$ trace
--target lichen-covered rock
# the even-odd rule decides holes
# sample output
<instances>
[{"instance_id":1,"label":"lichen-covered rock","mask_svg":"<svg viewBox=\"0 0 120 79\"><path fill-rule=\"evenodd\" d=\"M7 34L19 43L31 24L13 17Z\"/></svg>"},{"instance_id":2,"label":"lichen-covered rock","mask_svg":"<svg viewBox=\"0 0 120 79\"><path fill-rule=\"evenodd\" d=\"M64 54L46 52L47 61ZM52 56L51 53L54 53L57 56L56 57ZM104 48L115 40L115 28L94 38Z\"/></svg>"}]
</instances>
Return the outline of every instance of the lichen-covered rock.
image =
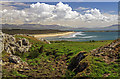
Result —
<instances>
[{"instance_id":1,"label":"lichen-covered rock","mask_svg":"<svg viewBox=\"0 0 120 79\"><path fill-rule=\"evenodd\" d=\"M29 45L29 41L27 39L23 38L22 41L22 45L27 46Z\"/></svg>"},{"instance_id":2,"label":"lichen-covered rock","mask_svg":"<svg viewBox=\"0 0 120 79\"><path fill-rule=\"evenodd\" d=\"M13 35L4 34L3 37L4 50L9 53L11 54L15 54L16 51L22 53L27 52L31 46L31 45L27 39L23 38L22 38L18 40L17 41Z\"/></svg>"}]
</instances>

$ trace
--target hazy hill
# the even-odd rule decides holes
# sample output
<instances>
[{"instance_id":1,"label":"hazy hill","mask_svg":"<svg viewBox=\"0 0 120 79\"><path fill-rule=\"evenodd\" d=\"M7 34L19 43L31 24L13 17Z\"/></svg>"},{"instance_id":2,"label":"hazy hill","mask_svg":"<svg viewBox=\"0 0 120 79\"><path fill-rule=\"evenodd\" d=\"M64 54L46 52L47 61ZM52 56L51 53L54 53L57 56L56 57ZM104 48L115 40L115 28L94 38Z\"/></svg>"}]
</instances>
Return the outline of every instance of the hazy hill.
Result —
<instances>
[{"instance_id":1,"label":"hazy hill","mask_svg":"<svg viewBox=\"0 0 120 79\"><path fill-rule=\"evenodd\" d=\"M8 24L2 24L2 29L28 29L37 30L35 29L39 30L43 29L41 30L46 29L50 29L57 30L55 29L60 30L118 30L118 26L120 25L117 24L105 27L100 28L102 27L92 28L76 28L68 27L57 25L49 25L35 24L24 24L20 25Z\"/></svg>"},{"instance_id":2,"label":"hazy hill","mask_svg":"<svg viewBox=\"0 0 120 79\"><path fill-rule=\"evenodd\" d=\"M41 29L66 29L66 27L57 25L48 25L34 24L24 24L20 25L6 24L2 24L2 29L33 29L31 30L35 29L34 30L38 29L36 30Z\"/></svg>"},{"instance_id":3,"label":"hazy hill","mask_svg":"<svg viewBox=\"0 0 120 79\"><path fill-rule=\"evenodd\" d=\"M116 24L114 25L109 26L105 27L101 27L91 28L72 28L75 30L80 30L78 29L83 30L118 30L118 26L120 26L120 25Z\"/></svg>"}]
</instances>

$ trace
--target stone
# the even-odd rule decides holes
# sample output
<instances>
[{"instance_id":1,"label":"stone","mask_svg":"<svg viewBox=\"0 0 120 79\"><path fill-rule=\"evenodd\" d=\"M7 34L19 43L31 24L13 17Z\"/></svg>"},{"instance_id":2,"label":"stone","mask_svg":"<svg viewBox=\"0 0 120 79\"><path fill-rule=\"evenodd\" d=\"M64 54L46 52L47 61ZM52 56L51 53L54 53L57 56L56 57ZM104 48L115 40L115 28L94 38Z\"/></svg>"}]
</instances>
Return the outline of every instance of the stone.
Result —
<instances>
[{"instance_id":1,"label":"stone","mask_svg":"<svg viewBox=\"0 0 120 79\"><path fill-rule=\"evenodd\" d=\"M20 47L22 47L22 40L18 40L17 42Z\"/></svg>"},{"instance_id":2,"label":"stone","mask_svg":"<svg viewBox=\"0 0 120 79\"><path fill-rule=\"evenodd\" d=\"M14 64L18 64L22 63L22 62L21 58L17 56L11 55L9 58L9 62L16 63Z\"/></svg>"},{"instance_id":3,"label":"stone","mask_svg":"<svg viewBox=\"0 0 120 79\"><path fill-rule=\"evenodd\" d=\"M15 54L16 48L15 47L11 47L11 53L14 54Z\"/></svg>"},{"instance_id":4,"label":"stone","mask_svg":"<svg viewBox=\"0 0 120 79\"><path fill-rule=\"evenodd\" d=\"M23 38L22 41L22 45L27 46L29 45L29 41L27 39Z\"/></svg>"}]
</instances>

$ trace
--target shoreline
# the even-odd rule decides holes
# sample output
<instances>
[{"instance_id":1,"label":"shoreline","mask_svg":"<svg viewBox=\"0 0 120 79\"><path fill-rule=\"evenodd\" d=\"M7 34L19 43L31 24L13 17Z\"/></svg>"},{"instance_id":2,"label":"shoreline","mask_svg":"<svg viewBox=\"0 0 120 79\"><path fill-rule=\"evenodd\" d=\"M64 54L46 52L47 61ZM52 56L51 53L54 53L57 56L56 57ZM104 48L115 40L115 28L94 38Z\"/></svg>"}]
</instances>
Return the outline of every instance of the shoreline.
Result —
<instances>
[{"instance_id":1,"label":"shoreline","mask_svg":"<svg viewBox=\"0 0 120 79\"><path fill-rule=\"evenodd\" d=\"M76 32L65 32L63 33L55 33L43 34L35 34L31 36L34 36L36 38L49 37L62 36L72 34Z\"/></svg>"}]
</instances>

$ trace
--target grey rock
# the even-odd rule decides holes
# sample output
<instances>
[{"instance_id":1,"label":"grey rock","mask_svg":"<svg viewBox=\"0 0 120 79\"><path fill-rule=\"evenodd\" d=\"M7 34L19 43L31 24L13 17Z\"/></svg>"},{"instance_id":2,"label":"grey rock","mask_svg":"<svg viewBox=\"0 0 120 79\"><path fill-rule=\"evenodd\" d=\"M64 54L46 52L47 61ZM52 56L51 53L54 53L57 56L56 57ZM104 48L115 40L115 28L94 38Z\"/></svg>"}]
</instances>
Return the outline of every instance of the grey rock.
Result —
<instances>
[{"instance_id":1,"label":"grey rock","mask_svg":"<svg viewBox=\"0 0 120 79\"><path fill-rule=\"evenodd\" d=\"M22 47L22 40L18 40L17 42L20 47Z\"/></svg>"},{"instance_id":2,"label":"grey rock","mask_svg":"<svg viewBox=\"0 0 120 79\"><path fill-rule=\"evenodd\" d=\"M27 46L29 45L29 41L27 39L23 38L22 41L22 45Z\"/></svg>"},{"instance_id":3,"label":"grey rock","mask_svg":"<svg viewBox=\"0 0 120 79\"><path fill-rule=\"evenodd\" d=\"M15 54L16 50L17 51L21 53L23 53L29 51L29 49L31 46L31 45L27 39L23 38L22 38L18 40L15 39L14 35L12 35L4 34L3 37L4 50L9 53L11 54Z\"/></svg>"},{"instance_id":4,"label":"grey rock","mask_svg":"<svg viewBox=\"0 0 120 79\"><path fill-rule=\"evenodd\" d=\"M9 58L9 62L16 63L14 64L18 64L22 63L22 62L21 58L17 56L11 55Z\"/></svg>"}]
</instances>

